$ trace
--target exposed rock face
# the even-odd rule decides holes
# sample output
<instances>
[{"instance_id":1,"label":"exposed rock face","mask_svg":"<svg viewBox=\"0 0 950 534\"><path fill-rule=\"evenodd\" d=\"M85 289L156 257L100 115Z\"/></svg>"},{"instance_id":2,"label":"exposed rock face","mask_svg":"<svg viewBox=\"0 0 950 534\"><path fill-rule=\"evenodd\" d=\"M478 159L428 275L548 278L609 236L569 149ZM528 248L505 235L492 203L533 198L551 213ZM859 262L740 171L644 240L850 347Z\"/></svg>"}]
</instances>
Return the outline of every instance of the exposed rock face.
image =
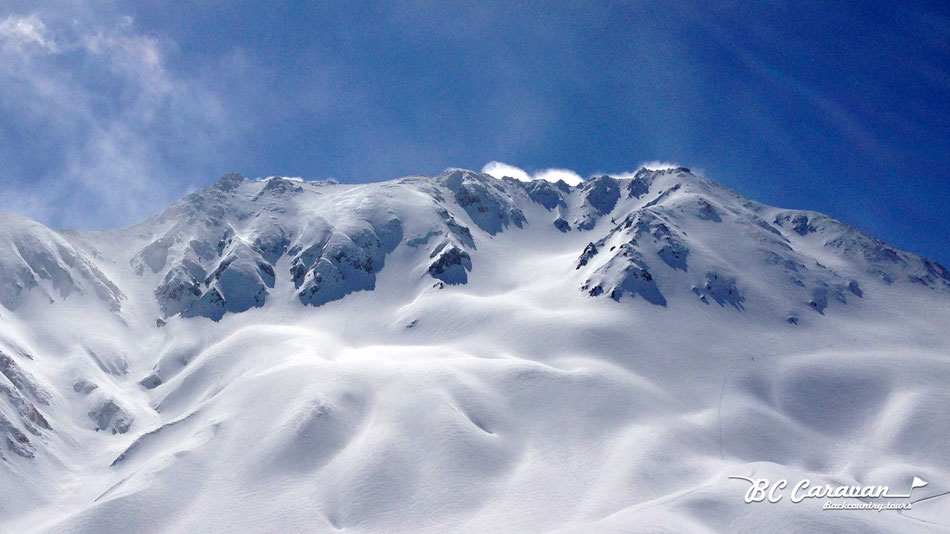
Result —
<instances>
[{"instance_id":1,"label":"exposed rock face","mask_svg":"<svg viewBox=\"0 0 950 534\"><path fill-rule=\"evenodd\" d=\"M467 271L470 271L472 267L471 259L468 253L454 246L448 246L436 251L434 256L435 260L430 266L428 270L430 275L449 284L463 284L467 282Z\"/></svg>"},{"instance_id":2,"label":"exposed rock face","mask_svg":"<svg viewBox=\"0 0 950 534\"><path fill-rule=\"evenodd\" d=\"M201 296L182 312L183 317L202 316L217 320L221 318L225 312L239 312L264 305L267 294L267 290L274 287L275 275L273 266L265 261L257 251L241 241L236 241L229 244L224 256L214 271L205 278Z\"/></svg>"},{"instance_id":3,"label":"exposed rock face","mask_svg":"<svg viewBox=\"0 0 950 534\"><path fill-rule=\"evenodd\" d=\"M694 286L693 291L699 296L701 301L708 304L710 300L714 301L721 306L728 304L738 309L742 309L742 301L744 300L736 285L736 278L732 276L721 275L717 272L710 272L706 274L704 284L698 287Z\"/></svg>"},{"instance_id":4,"label":"exposed rock face","mask_svg":"<svg viewBox=\"0 0 950 534\"><path fill-rule=\"evenodd\" d=\"M73 383L73 392L79 393L83 395L87 395L98 388L98 385L88 380L84 379L79 379Z\"/></svg>"},{"instance_id":5,"label":"exposed rock face","mask_svg":"<svg viewBox=\"0 0 950 534\"><path fill-rule=\"evenodd\" d=\"M780 226L787 226L789 227L800 236L804 236L817 230L809 224L809 217L805 214L784 214L776 217L774 223Z\"/></svg>"},{"instance_id":6,"label":"exposed rock face","mask_svg":"<svg viewBox=\"0 0 950 534\"><path fill-rule=\"evenodd\" d=\"M685 236L666 222L663 213L655 208L648 208L632 214L626 218L620 226L631 239L631 243L635 246L647 247L656 253L662 261L672 268L688 272L688 265L687 261L690 251L685 242Z\"/></svg>"},{"instance_id":7,"label":"exposed rock face","mask_svg":"<svg viewBox=\"0 0 950 534\"><path fill-rule=\"evenodd\" d=\"M584 266L588 264L589 262L598 252L597 246L591 242L585 248L578 260L577 265L574 269L579 269Z\"/></svg>"},{"instance_id":8,"label":"exposed rock face","mask_svg":"<svg viewBox=\"0 0 950 534\"><path fill-rule=\"evenodd\" d=\"M525 190L531 200L541 205L547 210L551 210L558 207L564 207L566 206L562 196L563 191L557 188L555 184L542 180L535 180L530 182L518 182Z\"/></svg>"},{"instance_id":9,"label":"exposed rock face","mask_svg":"<svg viewBox=\"0 0 950 534\"><path fill-rule=\"evenodd\" d=\"M645 169L640 169L629 182L627 186L627 198L641 198L649 192L652 181L653 174L649 171Z\"/></svg>"},{"instance_id":10,"label":"exposed rock face","mask_svg":"<svg viewBox=\"0 0 950 534\"><path fill-rule=\"evenodd\" d=\"M628 244L624 244L617 255L594 269L590 276L580 288L593 297L604 295L619 301L623 295L639 296L652 304L663 306L667 303L666 299L660 291L654 278L641 254Z\"/></svg>"},{"instance_id":11,"label":"exposed rock face","mask_svg":"<svg viewBox=\"0 0 950 534\"><path fill-rule=\"evenodd\" d=\"M100 402L91 410L88 413L89 418L94 422L96 431L106 431L115 434L123 434L127 432L135 419L122 408L112 399L105 399Z\"/></svg>"},{"instance_id":12,"label":"exposed rock face","mask_svg":"<svg viewBox=\"0 0 950 534\"><path fill-rule=\"evenodd\" d=\"M575 220L575 226L580 230L591 230L599 218L608 214L614 209L620 197L620 189L619 182L614 178L605 175L584 183L580 188L584 201L579 214Z\"/></svg>"},{"instance_id":13,"label":"exposed rock face","mask_svg":"<svg viewBox=\"0 0 950 534\"><path fill-rule=\"evenodd\" d=\"M21 368L11 356L0 352L0 438L5 444L6 449L22 457L31 458L35 455L35 445L29 436L40 437L43 432L53 430L36 405L48 406L50 396L45 390L38 386L33 378ZM0 451L0 458L4 457Z\"/></svg>"},{"instance_id":14,"label":"exposed rock face","mask_svg":"<svg viewBox=\"0 0 950 534\"><path fill-rule=\"evenodd\" d=\"M370 290L375 287L375 274L383 268L385 255L393 250L402 238L402 227L399 219L393 219L377 227L366 228L351 235L334 233L323 243L315 244L300 253L293 261L292 273L295 285L300 289L298 296L302 303L317 306L340 298L353 291Z\"/></svg>"},{"instance_id":15,"label":"exposed rock face","mask_svg":"<svg viewBox=\"0 0 950 534\"><path fill-rule=\"evenodd\" d=\"M446 227L453 236L459 240L462 245L470 248L475 249L475 243L470 229L460 223L446 210L442 209L439 213L443 220Z\"/></svg>"},{"instance_id":16,"label":"exposed rock face","mask_svg":"<svg viewBox=\"0 0 950 534\"><path fill-rule=\"evenodd\" d=\"M266 263L271 265L275 263L283 256L290 244L290 240L289 236L285 234L282 228L278 227L274 233L261 235L256 237L253 243L253 249L259 253Z\"/></svg>"},{"instance_id":17,"label":"exposed rock face","mask_svg":"<svg viewBox=\"0 0 950 534\"><path fill-rule=\"evenodd\" d=\"M174 267L167 272L164 281L155 289L155 295L159 303L161 310L166 317L192 310L194 305L203 295L202 281L207 277L203 267L194 261L185 259L180 265Z\"/></svg>"},{"instance_id":18,"label":"exposed rock face","mask_svg":"<svg viewBox=\"0 0 950 534\"><path fill-rule=\"evenodd\" d=\"M499 233L510 225L521 227L526 221L525 216L502 184L505 183L487 175L464 170L454 170L440 177L439 181L454 194L456 202L462 207L476 225L483 230L492 235Z\"/></svg>"},{"instance_id":19,"label":"exposed rock face","mask_svg":"<svg viewBox=\"0 0 950 534\"><path fill-rule=\"evenodd\" d=\"M256 198L258 200L269 195L278 197L297 194L302 192L303 188L299 180L295 180L279 177L271 177L266 180L266 184Z\"/></svg>"}]
</instances>

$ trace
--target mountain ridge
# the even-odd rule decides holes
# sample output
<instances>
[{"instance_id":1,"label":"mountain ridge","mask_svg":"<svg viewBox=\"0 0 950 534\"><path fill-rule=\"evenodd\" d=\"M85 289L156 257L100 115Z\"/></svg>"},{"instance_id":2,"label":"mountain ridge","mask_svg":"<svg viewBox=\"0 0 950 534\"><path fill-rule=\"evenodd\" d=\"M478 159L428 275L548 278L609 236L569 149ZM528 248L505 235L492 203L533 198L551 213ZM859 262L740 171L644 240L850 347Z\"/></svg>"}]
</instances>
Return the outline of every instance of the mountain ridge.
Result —
<instances>
[{"instance_id":1,"label":"mountain ridge","mask_svg":"<svg viewBox=\"0 0 950 534\"><path fill-rule=\"evenodd\" d=\"M590 232L609 215L615 226L577 252L579 271L611 240L610 249L622 249L582 284L590 294L649 296L648 302L665 303L649 272L660 264L687 273L689 250L674 221L681 216L722 224L721 210L749 229L755 226L775 237L765 260L793 274L801 269L828 270L818 259L813 265L786 257L792 250L790 237L829 233L824 248L839 248L848 261L861 263L888 284L903 278L931 287L950 288L950 273L936 262L894 248L828 216L804 210L785 210L763 206L681 167L656 171L642 169L629 178L596 177L575 187L562 183L522 182L507 177L501 180L465 169L451 169L436 177L409 177L373 184L348 185L274 177L253 181L234 173L172 205L169 209L129 228L96 232L64 231L63 237L88 242L102 235L127 240L129 234L156 234L130 260L137 275L162 272L163 282L154 288L163 319L178 314L220 319L224 314L262 305L276 278L288 273L275 271L274 263L285 254L295 255L291 272L301 303L319 305L358 290L371 290L388 254L403 241L402 221L429 210L427 232L405 238L408 245L425 248L433 260L426 267L434 279L464 285L476 248L472 228L490 237L528 223L519 204L529 201L556 215L552 221L537 221L563 232ZM839 301L845 292L862 297L858 282L820 273L808 305L821 312L827 305L829 289ZM365 190L361 205L354 206L357 217L338 211L329 219L307 206L306 194L323 206L317 197L330 195L351 203ZM704 280L694 279L690 285L701 301L723 299L705 292L736 294L738 287L711 288L719 276L714 265ZM424 199L414 199L413 211L397 214L387 196L399 188ZM31 282L26 280L7 292L20 294ZM659 247L645 252L644 237ZM425 246L432 237L440 241L435 247ZM368 206L376 193L379 206ZM112 296L113 306L119 306L120 296ZM9 296L4 303L12 305L15 297ZM754 239L770 239L763 232ZM794 283L808 285L801 276ZM33 274L45 272L42 265Z\"/></svg>"}]
</instances>

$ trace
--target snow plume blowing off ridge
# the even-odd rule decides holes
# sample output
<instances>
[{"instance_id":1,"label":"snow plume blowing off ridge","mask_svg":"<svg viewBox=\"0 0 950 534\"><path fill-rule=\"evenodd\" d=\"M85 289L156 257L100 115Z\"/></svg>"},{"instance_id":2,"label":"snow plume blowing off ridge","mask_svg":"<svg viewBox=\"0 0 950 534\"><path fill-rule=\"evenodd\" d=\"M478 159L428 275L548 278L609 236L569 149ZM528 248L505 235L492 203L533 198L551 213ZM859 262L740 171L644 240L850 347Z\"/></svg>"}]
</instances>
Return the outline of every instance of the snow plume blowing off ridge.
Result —
<instances>
[{"instance_id":1,"label":"snow plume blowing off ridge","mask_svg":"<svg viewBox=\"0 0 950 534\"><path fill-rule=\"evenodd\" d=\"M569 185L576 186L582 183L585 179L575 172L569 169L557 168L549 168L530 173L518 167L499 161L491 161L482 167L481 172L499 179L510 177L525 182L537 180L542 180L554 183L562 180ZM680 164L653 160L642 163L639 168L653 171L674 169L684 167ZM632 178L637 172L609 173L597 173L598 176L604 174L617 178Z\"/></svg>"},{"instance_id":2,"label":"snow plume blowing off ridge","mask_svg":"<svg viewBox=\"0 0 950 534\"><path fill-rule=\"evenodd\" d=\"M532 173L493 161L483 172L460 169L378 183L348 184L273 177L253 181L232 173L134 226L110 231L57 231L24 217L0 211L0 532L561 532L936 532L950 528L950 418L950 272L932 260L904 252L821 213L764 206L680 166L647 164L633 173L588 177L557 169ZM898 497L870 504L913 504L912 509L874 511L833 508L862 501L828 497L795 501L791 493L804 480L813 488L889 486ZM786 497L779 502L745 500L767 484Z\"/></svg>"},{"instance_id":3,"label":"snow plume blowing off ridge","mask_svg":"<svg viewBox=\"0 0 950 534\"><path fill-rule=\"evenodd\" d=\"M529 182L535 180L543 180L554 183L562 180L569 185L576 186L585 180L579 175L573 171L567 169L553 168L541 170L531 174L520 168L498 161L491 161L484 166L481 172L499 179L508 176L524 182Z\"/></svg>"}]
</instances>

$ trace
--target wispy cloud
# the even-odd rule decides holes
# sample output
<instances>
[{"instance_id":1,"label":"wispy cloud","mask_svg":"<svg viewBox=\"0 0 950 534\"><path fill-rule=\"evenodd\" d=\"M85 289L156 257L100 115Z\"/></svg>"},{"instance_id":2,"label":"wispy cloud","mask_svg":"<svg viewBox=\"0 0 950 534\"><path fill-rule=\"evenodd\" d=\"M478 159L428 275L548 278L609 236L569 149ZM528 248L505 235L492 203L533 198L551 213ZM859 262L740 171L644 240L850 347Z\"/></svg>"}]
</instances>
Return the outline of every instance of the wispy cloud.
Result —
<instances>
[{"instance_id":1,"label":"wispy cloud","mask_svg":"<svg viewBox=\"0 0 950 534\"><path fill-rule=\"evenodd\" d=\"M133 20L129 17L123 17L117 25L108 29L97 28L80 36L79 44L90 54L102 56L110 63L111 67L139 85L145 91L157 94L173 92L176 88L176 83L165 70L163 53L159 40L155 37L136 33Z\"/></svg>"},{"instance_id":2,"label":"wispy cloud","mask_svg":"<svg viewBox=\"0 0 950 534\"><path fill-rule=\"evenodd\" d=\"M41 19L35 15L10 15L0 22L0 41L4 52L20 54L45 53L55 53L59 52L59 47Z\"/></svg>"},{"instance_id":3,"label":"wispy cloud","mask_svg":"<svg viewBox=\"0 0 950 534\"><path fill-rule=\"evenodd\" d=\"M1 208L13 209L57 226L108 226L131 223L157 211L181 195L182 180L169 180L169 174L210 162L220 146L229 141L229 115L219 96L204 84L166 69L166 52L177 50L173 41L139 32L132 17L115 17L111 23L92 23L35 14L7 16L0 24L0 114L23 145L49 151L23 168L0 168L0 175L6 190ZM0 147L0 158L10 161L24 158L12 147Z\"/></svg>"}]
</instances>

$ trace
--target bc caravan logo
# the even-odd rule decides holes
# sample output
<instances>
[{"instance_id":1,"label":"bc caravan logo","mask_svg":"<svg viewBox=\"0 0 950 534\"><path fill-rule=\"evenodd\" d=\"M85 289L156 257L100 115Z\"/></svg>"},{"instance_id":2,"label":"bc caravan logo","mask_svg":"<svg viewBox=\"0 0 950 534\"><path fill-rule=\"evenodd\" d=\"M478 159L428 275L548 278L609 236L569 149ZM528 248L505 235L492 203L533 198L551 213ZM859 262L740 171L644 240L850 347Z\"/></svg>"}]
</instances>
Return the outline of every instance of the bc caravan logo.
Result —
<instances>
[{"instance_id":1,"label":"bc caravan logo","mask_svg":"<svg viewBox=\"0 0 950 534\"><path fill-rule=\"evenodd\" d=\"M846 486L812 485L809 479L804 479L789 487L788 479L781 479L771 482L764 478L751 478L740 476L730 476L729 479L743 480L750 484L744 498L745 503L754 503L766 501L770 503L779 503L787 493L792 503L800 503L807 499L909 499L914 489L928 485L927 481L915 476L912 481L910 490L903 494L891 493L889 486L862 486L858 485ZM911 502L850 502L835 502L828 500L822 508L826 510L845 510L865 509L881 511L886 510L911 510Z\"/></svg>"}]
</instances>

